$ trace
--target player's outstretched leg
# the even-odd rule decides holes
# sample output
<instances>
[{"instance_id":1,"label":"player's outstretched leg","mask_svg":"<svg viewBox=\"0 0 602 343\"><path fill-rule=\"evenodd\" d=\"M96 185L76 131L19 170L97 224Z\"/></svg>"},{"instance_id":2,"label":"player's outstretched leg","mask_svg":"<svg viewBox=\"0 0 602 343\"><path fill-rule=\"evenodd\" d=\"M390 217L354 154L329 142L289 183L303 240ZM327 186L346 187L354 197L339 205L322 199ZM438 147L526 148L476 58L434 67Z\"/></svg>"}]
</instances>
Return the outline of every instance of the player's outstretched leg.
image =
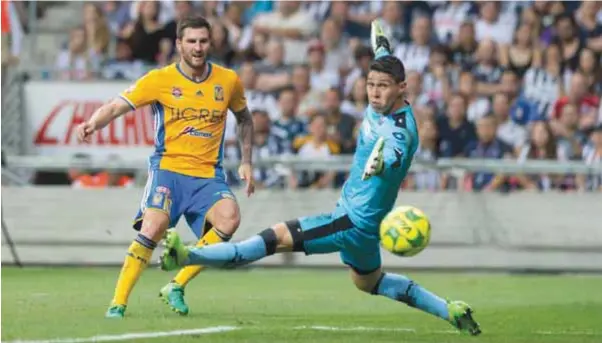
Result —
<instances>
[{"instance_id":1,"label":"player's outstretched leg","mask_svg":"<svg viewBox=\"0 0 602 343\"><path fill-rule=\"evenodd\" d=\"M352 276L354 282L358 288L371 294L384 296L397 301L402 302L411 307L417 308L447 321L461 331L467 332L472 335L477 335L481 333L478 323L473 319L472 315L473 311L466 303L459 301L447 301L417 284L412 280L402 275L390 273L384 273L379 270L372 273L363 275L353 271Z\"/></svg>"},{"instance_id":2,"label":"player's outstretched leg","mask_svg":"<svg viewBox=\"0 0 602 343\"><path fill-rule=\"evenodd\" d=\"M174 270L183 266L194 265L202 265L220 268L232 268L248 264L275 253L277 247L288 250L292 249L292 243L288 244L285 242L292 241L285 224L275 225L275 229L266 229L259 234L237 243L226 242L198 248L185 246L180 237L175 230L169 230L166 236L165 243L166 248L160 259L160 265L162 270Z\"/></svg>"}]
</instances>

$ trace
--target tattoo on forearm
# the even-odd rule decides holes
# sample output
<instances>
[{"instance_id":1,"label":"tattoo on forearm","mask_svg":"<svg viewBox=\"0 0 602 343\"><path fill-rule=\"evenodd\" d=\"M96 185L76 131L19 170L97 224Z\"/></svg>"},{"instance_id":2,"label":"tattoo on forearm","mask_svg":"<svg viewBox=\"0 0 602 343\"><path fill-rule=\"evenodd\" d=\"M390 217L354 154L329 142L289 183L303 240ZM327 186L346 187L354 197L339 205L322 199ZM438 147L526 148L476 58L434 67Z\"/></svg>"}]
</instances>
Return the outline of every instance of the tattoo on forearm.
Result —
<instances>
[{"instance_id":1,"label":"tattoo on forearm","mask_svg":"<svg viewBox=\"0 0 602 343\"><path fill-rule=\"evenodd\" d=\"M242 154L242 163L252 163L253 132L254 130L253 126L252 115L246 107L242 110L234 113L237 120L237 131Z\"/></svg>"}]
</instances>

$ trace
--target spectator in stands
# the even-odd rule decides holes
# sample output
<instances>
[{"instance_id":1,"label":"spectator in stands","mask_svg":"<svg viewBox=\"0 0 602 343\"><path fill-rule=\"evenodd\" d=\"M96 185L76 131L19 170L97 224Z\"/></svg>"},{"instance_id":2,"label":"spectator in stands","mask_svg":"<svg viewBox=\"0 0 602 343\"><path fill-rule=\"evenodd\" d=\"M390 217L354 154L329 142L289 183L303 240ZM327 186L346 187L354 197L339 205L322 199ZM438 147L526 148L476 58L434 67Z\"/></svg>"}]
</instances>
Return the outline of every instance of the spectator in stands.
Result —
<instances>
[{"instance_id":1,"label":"spectator in stands","mask_svg":"<svg viewBox=\"0 0 602 343\"><path fill-rule=\"evenodd\" d=\"M501 78L503 70L498 64L497 57L497 46L495 42L489 39L485 39L480 42L476 53L477 63L472 69L473 72L477 80L477 93L481 96L492 96L499 91L498 83Z\"/></svg>"},{"instance_id":2,"label":"spectator in stands","mask_svg":"<svg viewBox=\"0 0 602 343\"><path fill-rule=\"evenodd\" d=\"M262 91L268 92L272 92L287 85L290 81L290 77L289 73L291 69L289 65L285 64L284 57L284 47L282 42L276 39L273 39L268 42L267 49L267 55L265 59L257 63L255 67L258 74L257 88Z\"/></svg>"},{"instance_id":3,"label":"spectator in stands","mask_svg":"<svg viewBox=\"0 0 602 343\"><path fill-rule=\"evenodd\" d=\"M225 16L222 19L222 23L225 27L228 34L229 39L228 43L235 51L239 51L243 50L250 40L252 36L252 28L248 26L247 27L243 26L243 15L245 4L236 2L229 2L226 8Z\"/></svg>"},{"instance_id":4,"label":"spectator in stands","mask_svg":"<svg viewBox=\"0 0 602 343\"><path fill-rule=\"evenodd\" d=\"M300 1L282 1L277 3L277 10L271 13L261 14L255 18L253 25L253 29L255 33L264 34L268 35L272 38L277 38L283 40L284 48L284 62L287 64L293 64L305 62L307 56L298 52L307 51L307 39L317 33L318 27L310 14L300 9Z\"/></svg>"},{"instance_id":5,"label":"spectator in stands","mask_svg":"<svg viewBox=\"0 0 602 343\"><path fill-rule=\"evenodd\" d=\"M565 13L556 17L554 26L555 26L557 36L555 37L554 42L560 46L563 65L567 67L572 71L577 69L579 62L579 56L582 49L587 45L580 34L574 17L567 13Z\"/></svg>"},{"instance_id":6,"label":"spectator in stands","mask_svg":"<svg viewBox=\"0 0 602 343\"><path fill-rule=\"evenodd\" d=\"M194 12L194 8L191 1L175 1L174 8L175 14L174 18L166 23L164 29L164 36L170 40L175 48L175 43L177 36L177 22L182 19Z\"/></svg>"},{"instance_id":7,"label":"spectator in stands","mask_svg":"<svg viewBox=\"0 0 602 343\"><path fill-rule=\"evenodd\" d=\"M160 2L154 1L140 1L139 9L140 13L137 20L128 24L121 33L121 37L128 41L132 49L134 58L142 61L151 65L155 65L160 51L160 43L162 39L168 39L164 33L163 26L159 20L161 11Z\"/></svg>"},{"instance_id":8,"label":"spectator in stands","mask_svg":"<svg viewBox=\"0 0 602 343\"><path fill-rule=\"evenodd\" d=\"M402 20L403 14L403 8L401 3L394 1L388 1L383 3L382 12L382 26L389 34L393 39L393 45L395 46L402 42L406 40L408 36L407 29L404 24Z\"/></svg>"},{"instance_id":9,"label":"spectator in stands","mask_svg":"<svg viewBox=\"0 0 602 343\"><path fill-rule=\"evenodd\" d=\"M423 16L413 19L411 27L410 36L411 40L408 42L399 44L395 49L394 53L404 64L407 72L412 70L420 72L424 71L428 64L429 60L432 29L430 18Z\"/></svg>"},{"instance_id":10,"label":"spectator in stands","mask_svg":"<svg viewBox=\"0 0 602 343\"><path fill-rule=\"evenodd\" d=\"M126 80L130 80L134 81L144 75L148 68L146 68L143 62L138 60L133 60L133 54L129 45L123 40L118 40L116 44L114 57L106 62L105 63L102 69L102 76L107 79Z\"/></svg>"},{"instance_id":11,"label":"spectator in stands","mask_svg":"<svg viewBox=\"0 0 602 343\"><path fill-rule=\"evenodd\" d=\"M157 0L157 6L161 8L157 16L157 20L160 25L164 25L168 23L175 15L175 5L176 1L170 0ZM133 21L137 21L141 17L142 11L142 7L146 5L143 3L150 0L135 0L129 2L130 6L130 16ZM205 15L206 18L209 18L209 15ZM214 2L212 1L205 1L208 2Z\"/></svg>"},{"instance_id":12,"label":"spectator in stands","mask_svg":"<svg viewBox=\"0 0 602 343\"><path fill-rule=\"evenodd\" d=\"M207 1L201 1L199 14L205 18L211 23L218 22L224 13L224 8L226 2L213 0ZM171 0L163 0L166 1L173 1Z\"/></svg>"},{"instance_id":13,"label":"spectator in stands","mask_svg":"<svg viewBox=\"0 0 602 343\"><path fill-rule=\"evenodd\" d=\"M531 30L532 36L532 43L537 46L548 45L542 38L542 28L543 30L542 20L541 16L537 13L534 7L523 7L520 16L520 24L529 26Z\"/></svg>"},{"instance_id":14,"label":"spectator in stands","mask_svg":"<svg viewBox=\"0 0 602 343\"><path fill-rule=\"evenodd\" d=\"M86 33L86 40L88 44L88 49L98 56L103 56L107 53L109 44L111 37L111 33L106 19L100 7L93 3L89 2L84 5L84 29Z\"/></svg>"},{"instance_id":15,"label":"spectator in stands","mask_svg":"<svg viewBox=\"0 0 602 343\"><path fill-rule=\"evenodd\" d=\"M537 106L519 93L520 91L520 81L516 74L512 70L508 70L503 73L499 87L499 92L506 94L508 96L510 107L510 118L516 123L520 125L525 125L531 121L537 119L538 115Z\"/></svg>"},{"instance_id":16,"label":"spectator in stands","mask_svg":"<svg viewBox=\"0 0 602 343\"><path fill-rule=\"evenodd\" d=\"M298 107L297 111L299 119L303 121L306 121L318 112L321 106L322 94L318 91L312 89L310 83L310 73L308 65L299 65L294 67L291 79L292 85L295 91L298 103Z\"/></svg>"},{"instance_id":17,"label":"spectator in stands","mask_svg":"<svg viewBox=\"0 0 602 343\"><path fill-rule=\"evenodd\" d=\"M347 113L353 116L357 120L362 120L365 110L368 105L368 101L366 87L366 77L362 76L356 79L351 93L341 104L341 110L343 113Z\"/></svg>"},{"instance_id":18,"label":"spectator in stands","mask_svg":"<svg viewBox=\"0 0 602 343\"><path fill-rule=\"evenodd\" d=\"M266 111L253 111L254 135L254 140L253 155L256 161L280 155L284 155L290 153L291 145L283 141L283 138L273 132L269 116ZM262 167L256 167L254 171L254 175L256 182L256 187L263 188L267 188L276 186L280 187L284 187L284 178L274 168Z\"/></svg>"},{"instance_id":19,"label":"spectator in stands","mask_svg":"<svg viewBox=\"0 0 602 343\"><path fill-rule=\"evenodd\" d=\"M499 140L508 146L518 150L527 141L528 133L525 127L516 123L510 116L510 97L505 93L497 93L493 99L493 114L497 121L497 133L496 135Z\"/></svg>"},{"instance_id":20,"label":"spectator in stands","mask_svg":"<svg viewBox=\"0 0 602 343\"><path fill-rule=\"evenodd\" d=\"M571 160L580 159L582 150L587 141L587 137L584 132L579 130L579 115L577 106L573 104L568 104L562 108L557 133L558 156L563 160Z\"/></svg>"},{"instance_id":21,"label":"spectator in stands","mask_svg":"<svg viewBox=\"0 0 602 343\"><path fill-rule=\"evenodd\" d=\"M351 92L356 79L363 75L367 75L369 70L370 64L374 56L371 48L365 46L359 45L354 51L355 66L352 70L347 77L345 81L344 92L345 95L349 95Z\"/></svg>"},{"instance_id":22,"label":"spectator in stands","mask_svg":"<svg viewBox=\"0 0 602 343\"><path fill-rule=\"evenodd\" d=\"M541 56L539 48L534 44L532 32L532 28L527 24L521 24L518 29L514 34L512 45L500 45L500 56L499 58L500 64L504 69L512 71L521 79L527 71L532 65L537 66L541 66Z\"/></svg>"},{"instance_id":23,"label":"spectator in stands","mask_svg":"<svg viewBox=\"0 0 602 343\"><path fill-rule=\"evenodd\" d=\"M463 22L460 27L457 35L455 35L451 44L452 61L463 69L470 70L477 63L476 56L477 49L479 45L475 37L475 33L474 24L471 22Z\"/></svg>"},{"instance_id":24,"label":"spectator in stands","mask_svg":"<svg viewBox=\"0 0 602 343\"><path fill-rule=\"evenodd\" d=\"M219 65L227 67L233 67L235 60L236 53L230 45L229 42L229 34L225 26L219 21L212 24L212 34L211 38L212 42L211 55L211 61Z\"/></svg>"},{"instance_id":25,"label":"spectator in stands","mask_svg":"<svg viewBox=\"0 0 602 343\"><path fill-rule=\"evenodd\" d=\"M324 48L325 56L324 69L335 71L344 75L349 72L353 64L352 55L352 51L349 46L349 40L342 35L341 27L339 25L334 19L327 19L323 22L320 34L320 40L322 43Z\"/></svg>"},{"instance_id":26,"label":"spectator in stands","mask_svg":"<svg viewBox=\"0 0 602 343\"><path fill-rule=\"evenodd\" d=\"M586 39L587 46L594 51L602 54L602 24L598 17L602 7L599 1L582 1L580 7L575 13L576 22L583 33Z\"/></svg>"},{"instance_id":27,"label":"spectator in stands","mask_svg":"<svg viewBox=\"0 0 602 343\"><path fill-rule=\"evenodd\" d=\"M310 14L313 19L319 22L325 21L327 15L330 8L330 2L324 1L301 1L302 9L306 12Z\"/></svg>"},{"instance_id":28,"label":"spectator in stands","mask_svg":"<svg viewBox=\"0 0 602 343\"><path fill-rule=\"evenodd\" d=\"M309 130L310 134L308 136L298 137L294 142L293 147L299 157L309 159L326 159L331 156L336 155L340 152L340 148L337 143L328 139L327 126L327 121L325 116L318 114L311 118L309 125ZM292 174L289 183L292 188L307 188L322 189L332 187L336 173L328 171L326 172L302 172L297 175Z\"/></svg>"},{"instance_id":29,"label":"spectator in stands","mask_svg":"<svg viewBox=\"0 0 602 343\"><path fill-rule=\"evenodd\" d=\"M466 98L468 103L467 110L467 120L473 123L482 117L489 113L491 105L488 98L477 95L477 83L473 74L469 71L462 71L459 76L459 85L458 89L460 94L461 94Z\"/></svg>"},{"instance_id":30,"label":"spectator in stands","mask_svg":"<svg viewBox=\"0 0 602 343\"><path fill-rule=\"evenodd\" d=\"M245 45L242 41L241 43L242 55L244 60L249 61L253 61L258 63L267 56L267 35L260 34L256 34L251 31L251 35L248 39L249 42Z\"/></svg>"},{"instance_id":31,"label":"spectator in stands","mask_svg":"<svg viewBox=\"0 0 602 343\"><path fill-rule=\"evenodd\" d=\"M435 103L439 109L443 109L446 101L450 96L452 92L452 82L458 79L456 68L450 68L448 60L449 53L445 46L438 45L432 48L429 58L429 62L424 71L423 78L423 89L425 90L429 100Z\"/></svg>"},{"instance_id":32,"label":"spectator in stands","mask_svg":"<svg viewBox=\"0 0 602 343\"><path fill-rule=\"evenodd\" d=\"M584 75L586 79L586 84L589 92L593 94L602 94L602 67L601 63L600 56L596 54L593 50L588 48L584 48L580 54L579 65L577 71Z\"/></svg>"},{"instance_id":33,"label":"spectator in stands","mask_svg":"<svg viewBox=\"0 0 602 343\"><path fill-rule=\"evenodd\" d=\"M87 48L86 34L84 28L75 28L70 31L70 36L67 49L60 51L57 57L55 67L60 71L61 79L78 80L91 79L94 73L94 72L99 70L100 63L99 56Z\"/></svg>"},{"instance_id":34,"label":"spectator in stands","mask_svg":"<svg viewBox=\"0 0 602 343\"><path fill-rule=\"evenodd\" d=\"M544 160L559 160L558 147L550 127L546 121L535 121L531 129L531 141L524 145L519 152L518 162L522 162L535 159ZM561 176L556 176L544 174L540 175L520 175L515 178L523 189L532 190L541 190L545 191L560 187L563 181Z\"/></svg>"},{"instance_id":35,"label":"spectator in stands","mask_svg":"<svg viewBox=\"0 0 602 343\"><path fill-rule=\"evenodd\" d=\"M602 164L602 124L598 124L590 133L589 142L583 150L583 160L587 165ZM593 173L589 175L584 175L577 177L576 182L579 190L588 190L602 192L602 173Z\"/></svg>"},{"instance_id":36,"label":"spectator in stands","mask_svg":"<svg viewBox=\"0 0 602 343\"><path fill-rule=\"evenodd\" d=\"M451 43L458 34L461 27L469 18L471 9L471 4L464 1L449 1L445 4L440 6L435 10L433 18L433 23L439 42L444 43ZM476 48L476 43L474 47Z\"/></svg>"},{"instance_id":37,"label":"spectator in stands","mask_svg":"<svg viewBox=\"0 0 602 343\"><path fill-rule=\"evenodd\" d=\"M252 110L262 110L267 111L270 116L271 120L276 120L280 115L278 108L278 104L277 100L272 93L264 92L258 89L257 88L257 82L258 76L252 62L243 62L240 67L239 72L239 76L242 84L245 90L245 95L248 107Z\"/></svg>"},{"instance_id":38,"label":"spectator in stands","mask_svg":"<svg viewBox=\"0 0 602 343\"><path fill-rule=\"evenodd\" d=\"M437 122L437 126L439 134L439 149L438 155L442 157L454 157L461 156L464 152L468 143L476 139L475 126L467 120L465 115L466 111L466 99L461 95L457 93L451 96L448 103L445 116L438 118Z\"/></svg>"},{"instance_id":39,"label":"spectator in stands","mask_svg":"<svg viewBox=\"0 0 602 343\"><path fill-rule=\"evenodd\" d=\"M430 100L428 94L424 91L422 73L414 71L409 71L406 76L406 88L405 92L406 100L413 106L417 116L421 116L421 112L424 106L428 104Z\"/></svg>"},{"instance_id":40,"label":"spectator in stands","mask_svg":"<svg viewBox=\"0 0 602 343\"><path fill-rule=\"evenodd\" d=\"M358 18L358 12L353 13L352 9L353 3L342 1L334 1L336 2L331 2L330 7L329 17L337 22L342 29L343 33L351 37L367 38L369 34L369 22L363 20L367 18ZM371 14L365 13L369 16Z\"/></svg>"},{"instance_id":41,"label":"spectator in stands","mask_svg":"<svg viewBox=\"0 0 602 343\"><path fill-rule=\"evenodd\" d=\"M124 2L120 1L104 1L102 4L105 17L106 17L108 25L112 34L115 36L119 36L120 33L125 26L130 20L129 12L130 8L129 3Z\"/></svg>"},{"instance_id":42,"label":"spectator in stands","mask_svg":"<svg viewBox=\"0 0 602 343\"><path fill-rule=\"evenodd\" d=\"M480 118L477 122L477 133L478 139L468 144L464 151L464 155L469 158L492 159L499 159L511 157L511 148L496 138L497 126L497 120L492 116L487 116ZM474 191L492 191L505 190L504 184L506 179L503 175L499 175L489 172L476 172L469 176L467 182L467 186Z\"/></svg>"},{"instance_id":43,"label":"spectator in stands","mask_svg":"<svg viewBox=\"0 0 602 343\"><path fill-rule=\"evenodd\" d=\"M599 104L600 99L596 96L588 93L586 77L578 71L572 75L569 90L566 96L559 98L554 105L554 114L551 123L553 131L557 134L558 126L558 119L563 107L570 103L577 105L580 117L579 120L579 129L584 130L593 127L598 121L596 110Z\"/></svg>"},{"instance_id":44,"label":"spectator in stands","mask_svg":"<svg viewBox=\"0 0 602 343\"><path fill-rule=\"evenodd\" d=\"M350 115L341 111L341 95L339 90L335 88L331 88L324 93L323 108L326 115L328 138L339 146L342 154L352 154L355 150L355 141L353 138L353 132L355 127L356 121L353 116Z\"/></svg>"},{"instance_id":45,"label":"spectator in stands","mask_svg":"<svg viewBox=\"0 0 602 343\"><path fill-rule=\"evenodd\" d=\"M297 105L298 103L295 91L291 86L290 88L286 88L280 92L278 102L279 112L279 116L275 121L272 127L272 132L279 137L284 144L286 144L289 150L291 149L293 141L305 133L305 124L297 118Z\"/></svg>"},{"instance_id":46,"label":"spectator in stands","mask_svg":"<svg viewBox=\"0 0 602 343\"><path fill-rule=\"evenodd\" d=\"M477 41L490 40L498 44L511 44L516 20L513 14L510 13L502 14L501 9L502 3L493 1L478 2L479 10L479 17L476 22L475 28Z\"/></svg>"},{"instance_id":47,"label":"spectator in stands","mask_svg":"<svg viewBox=\"0 0 602 343\"><path fill-rule=\"evenodd\" d=\"M339 75L339 71L335 69L333 70L326 69L325 60L325 51L323 43L317 39L311 41L308 45L308 50L307 50L310 72L311 88L321 92L334 87L338 87L340 83Z\"/></svg>"},{"instance_id":48,"label":"spectator in stands","mask_svg":"<svg viewBox=\"0 0 602 343\"><path fill-rule=\"evenodd\" d=\"M542 60L542 67L532 66L526 73L523 79L523 95L537 107L537 117L540 119L546 119L551 117L553 113L554 104L560 95L564 94L565 75L561 62L560 51L558 45L550 45L545 49Z\"/></svg>"},{"instance_id":49,"label":"spectator in stands","mask_svg":"<svg viewBox=\"0 0 602 343\"><path fill-rule=\"evenodd\" d=\"M415 155L416 160L427 162L435 162L437 159L437 143L439 139L436 122L431 119L421 120L419 127L419 134L420 142L419 147ZM406 188L414 190L422 190L435 191L445 189L444 181L447 179L443 178L439 172L435 170L426 170L423 171L411 173L406 184Z\"/></svg>"}]
</instances>

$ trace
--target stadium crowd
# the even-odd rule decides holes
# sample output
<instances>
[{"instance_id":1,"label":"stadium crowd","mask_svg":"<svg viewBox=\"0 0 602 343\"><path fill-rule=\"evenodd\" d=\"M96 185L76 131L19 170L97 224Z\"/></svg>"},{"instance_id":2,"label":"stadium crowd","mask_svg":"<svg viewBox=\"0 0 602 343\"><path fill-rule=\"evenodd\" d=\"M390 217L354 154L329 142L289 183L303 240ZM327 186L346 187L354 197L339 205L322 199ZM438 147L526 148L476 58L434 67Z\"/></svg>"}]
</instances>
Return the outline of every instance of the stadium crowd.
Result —
<instances>
[{"instance_id":1,"label":"stadium crowd","mask_svg":"<svg viewBox=\"0 0 602 343\"><path fill-rule=\"evenodd\" d=\"M395 55L404 62L407 76L407 99L413 106L419 125L421 142L417 158L428 160L457 157L524 160L541 159L602 163L602 108L600 102L602 91L602 3L590 1L576 2L528 2L408 1L395 2L263 1L110 1L84 4L83 26L72 30L65 48L57 57L56 68L63 71L61 78L77 80L95 78L135 80L150 69L172 63L177 57L175 51L176 21L183 16L198 12L213 24L213 52L210 60L237 70L246 90L247 101L254 114L256 159L285 154L314 158L353 153L356 135L367 101L365 82L372 54L369 44L370 21L379 17L395 39ZM541 190L602 190L602 176L546 175L499 175L475 173L463 180L457 180L444 173L427 171L412 174L403 187L418 190L470 189L478 191ZM290 173L277 169L256 169L256 177L262 187L325 188L341 186L344 176L331 173ZM238 159L234 117L227 124L225 158Z\"/></svg>"}]
</instances>

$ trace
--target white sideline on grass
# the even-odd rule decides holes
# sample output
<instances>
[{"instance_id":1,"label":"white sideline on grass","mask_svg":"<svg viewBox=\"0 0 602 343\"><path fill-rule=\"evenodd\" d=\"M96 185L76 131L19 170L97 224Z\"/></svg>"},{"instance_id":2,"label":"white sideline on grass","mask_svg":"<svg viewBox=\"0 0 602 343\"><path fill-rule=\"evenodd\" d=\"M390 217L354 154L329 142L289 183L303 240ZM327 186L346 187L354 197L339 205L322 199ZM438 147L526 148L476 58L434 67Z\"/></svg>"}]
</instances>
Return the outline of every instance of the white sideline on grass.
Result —
<instances>
[{"instance_id":1,"label":"white sideline on grass","mask_svg":"<svg viewBox=\"0 0 602 343\"><path fill-rule=\"evenodd\" d=\"M416 333L418 330L411 328L395 328L373 327L366 327L362 326L352 327L343 327L321 326L299 326L294 329L303 330L332 331L373 331L396 332L409 332ZM430 333L451 334L456 334L460 333L456 330L437 330L435 331L429 331Z\"/></svg>"},{"instance_id":2,"label":"white sideline on grass","mask_svg":"<svg viewBox=\"0 0 602 343\"><path fill-rule=\"evenodd\" d=\"M228 332L239 329L238 327L228 326L217 326L215 327L210 327L194 329L157 332L127 333L116 335L103 335L81 338L62 338L46 340L26 340L4 341L1 343L83 343L121 341L138 339L168 337L173 336L196 335Z\"/></svg>"},{"instance_id":3,"label":"white sideline on grass","mask_svg":"<svg viewBox=\"0 0 602 343\"><path fill-rule=\"evenodd\" d=\"M418 333L418 330L411 328L397 328L375 327L362 327L364 326L351 327L318 326L298 326L293 329L302 330L331 331L350 332L373 332L377 331L390 332L405 332ZM561 336L565 335L574 336L572 335L581 336L602 336L602 332L592 331L594 330L568 331L561 330L555 331L543 331L539 330L531 333L538 335L550 335ZM444 334L459 334L460 332L456 330L434 330L427 333Z\"/></svg>"}]
</instances>

